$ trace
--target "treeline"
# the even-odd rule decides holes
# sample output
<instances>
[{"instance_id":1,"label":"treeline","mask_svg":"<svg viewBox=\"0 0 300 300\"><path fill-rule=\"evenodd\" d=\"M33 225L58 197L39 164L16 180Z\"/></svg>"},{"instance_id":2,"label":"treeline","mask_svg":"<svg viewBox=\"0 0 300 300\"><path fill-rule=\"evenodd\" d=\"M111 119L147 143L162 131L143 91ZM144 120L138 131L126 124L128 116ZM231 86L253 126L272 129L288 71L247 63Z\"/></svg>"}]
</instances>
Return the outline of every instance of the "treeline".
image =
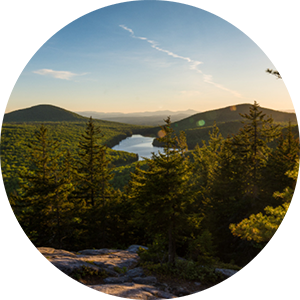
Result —
<instances>
[{"instance_id":1,"label":"treeline","mask_svg":"<svg viewBox=\"0 0 300 300\"><path fill-rule=\"evenodd\" d=\"M299 161L299 139L294 137L290 125L284 136L272 119L263 114L258 104L254 102L248 114L242 114L244 126L239 133L226 138L222 137L217 126L213 126L209 142L197 147L192 152L188 151L184 131L175 136L169 117L162 129L163 135L159 140L164 146L163 151L142 163L137 163L130 175L130 181L121 191L112 187L111 183L114 176L119 176L112 168L107 156L107 148L100 142L103 136L101 131L90 118L78 146L79 157L74 159L69 152L57 153L58 142L50 139L44 126L37 132L28 150L31 168L20 173L20 189L10 196L11 204L24 231L36 246L48 246L70 250L78 250L86 248L125 247L131 244L150 245L149 253L159 260L174 265L176 255L203 263L207 263L219 259L224 262L234 262L240 265L248 263L264 246L275 232L283 218L291 200L297 177ZM277 146L273 149L269 148L268 143L277 138Z\"/></svg>"},{"instance_id":2,"label":"treeline","mask_svg":"<svg viewBox=\"0 0 300 300\"><path fill-rule=\"evenodd\" d=\"M60 145L58 151L69 151L74 158L78 158L78 141L85 130L86 122L52 122L42 123L35 122L31 123L4 123L2 127L1 136L1 167L6 191L8 195L14 190L18 188L19 177L18 173L22 170L25 171L29 166L27 155L28 143L42 124L47 127L48 131L47 135L49 139L59 141ZM105 136L98 142L109 147L116 144L121 140L132 135L135 131L141 129L137 126L133 126L94 120L96 126L100 126ZM136 154L108 149L106 154L112 165L119 167L139 160Z\"/></svg>"}]
</instances>

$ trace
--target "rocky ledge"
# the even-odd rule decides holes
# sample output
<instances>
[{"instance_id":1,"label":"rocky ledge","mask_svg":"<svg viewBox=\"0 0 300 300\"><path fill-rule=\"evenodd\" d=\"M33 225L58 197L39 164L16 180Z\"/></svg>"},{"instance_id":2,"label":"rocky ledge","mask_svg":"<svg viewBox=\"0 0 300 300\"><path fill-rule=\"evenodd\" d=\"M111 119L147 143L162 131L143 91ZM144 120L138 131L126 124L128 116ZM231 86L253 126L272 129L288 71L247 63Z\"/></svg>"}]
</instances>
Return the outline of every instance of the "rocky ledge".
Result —
<instances>
[{"instance_id":1,"label":"rocky ledge","mask_svg":"<svg viewBox=\"0 0 300 300\"><path fill-rule=\"evenodd\" d=\"M174 287L166 283L158 282L157 278L153 276L145 276L143 268L138 267L139 258L137 251L139 247L148 248L137 245L132 245L126 250L104 249L89 249L80 251L75 253L63 250L59 250L52 248L40 247L38 249L53 265L66 274L86 285L101 292L120 297L134 299L169 299L194 293L206 289L198 282L194 282L187 286L179 287L178 285ZM217 272L222 272L227 276L233 275L235 271L229 270L218 269Z\"/></svg>"}]
</instances>

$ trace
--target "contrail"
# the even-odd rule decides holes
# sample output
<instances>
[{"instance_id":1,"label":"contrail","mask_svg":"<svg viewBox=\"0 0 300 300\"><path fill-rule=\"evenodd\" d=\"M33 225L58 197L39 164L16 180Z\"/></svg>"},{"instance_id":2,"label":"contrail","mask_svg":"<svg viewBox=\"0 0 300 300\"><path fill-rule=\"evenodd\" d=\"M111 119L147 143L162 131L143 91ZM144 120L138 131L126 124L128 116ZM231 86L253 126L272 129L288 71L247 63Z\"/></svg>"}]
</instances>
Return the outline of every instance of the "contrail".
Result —
<instances>
[{"instance_id":1,"label":"contrail","mask_svg":"<svg viewBox=\"0 0 300 300\"><path fill-rule=\"evenodd\" d=\"M223 90L232 94L236 97L241 98L241 94L236 91L227 88L220 84L215 83L212 79L212 75L208 75L203 73L198 67L199 65L203 64L203 62L191 59L191 58L178 55L168 50L157 47L158 43L149 39L145 37L139 37L135 35L133 30L129 28L124 25L119 25L120 27L129 32L132 38L143 40L147 42L151 45L151 47L172 57L180 59L185 61L189 63L190 67L190 70L193 70L203 75L204 82L211 84L217 88Z\"/></svg>"}]
</instances>

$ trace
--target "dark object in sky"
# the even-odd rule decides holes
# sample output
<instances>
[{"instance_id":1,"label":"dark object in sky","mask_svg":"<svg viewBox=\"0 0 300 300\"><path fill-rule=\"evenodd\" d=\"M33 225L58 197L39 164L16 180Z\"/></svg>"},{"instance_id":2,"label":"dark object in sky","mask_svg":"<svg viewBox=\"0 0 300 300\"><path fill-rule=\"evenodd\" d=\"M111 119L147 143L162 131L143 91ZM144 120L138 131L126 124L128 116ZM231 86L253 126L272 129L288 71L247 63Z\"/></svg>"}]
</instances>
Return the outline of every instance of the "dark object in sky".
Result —
<instances>
[{"instance_id":1,"label":"dark object in sky","mask_svg":"<svg viewBox=\"0 0 300 300\"><path fill-rule=\"evenodd\" d=\"M275 71L268 69L267 68L266 72L273 74L279 78L300 78L300 71L298 70L293 71L289 70L291 71L285 70L279 71Z\"/></svg>"}]
</instances>

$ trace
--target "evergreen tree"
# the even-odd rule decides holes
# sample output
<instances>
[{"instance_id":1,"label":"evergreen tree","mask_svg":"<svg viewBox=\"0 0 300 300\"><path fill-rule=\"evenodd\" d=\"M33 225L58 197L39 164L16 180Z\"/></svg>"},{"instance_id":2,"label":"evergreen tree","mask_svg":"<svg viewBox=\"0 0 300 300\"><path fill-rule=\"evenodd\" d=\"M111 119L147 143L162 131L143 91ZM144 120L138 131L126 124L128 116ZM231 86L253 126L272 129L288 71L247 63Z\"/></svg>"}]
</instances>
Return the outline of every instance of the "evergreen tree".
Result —
<instances>
[{"instance_id":1,"label":"evergreen tree","mask_svg":"<svg viewBox=\"0 0 300 300\"><path fill-rule=\"evenodd\" d=\"M70 249L71 250L80 248L80 242L81 238L80 233L80 225L81 221L80 216L84 208L81 202L76 201L75 194L76 185L75 183L76 175L75 160L73 159L69 150L67 150L62 158L62 163L59 172L56 176L56 181L57 185L56 189L56 193L57 221L60 226L60 231L58 234L58 243L57 241L58 248ZM65 199L65 202L60 200Z\"/></svg>"},{"instance_id":2,"label":"evergreen tree","mask_svg":"<svg viewBox=\"0 0 300 300\"><path fill-rule=\"evenodd\" d=\"M199 223L201 219L201 221L206 228L208 222L209 222L212 204L212 199L211 195L213 186L215 181L215 173L217 169L221 150L224 142L224 139L220 133L218 128L216 124L214 124L212 132L209 132L210 139L207 143L203 141L203 145L201 148L197 145L193 152L193 161L192 168L193 174L192 178L193 186L197 201L194 202L191 209L194 215L193 220L194 224ZM200 228L203 226L196 226ZM216 219L213 217L214 221ZM198 218L198 222L196 221Z\"/></svg>"},{"instance_id":3,"label":"evergreen tree","mask_svg":"<svg viewBox=\"0 0 300 300\"><path fill-rule=\"evenodd\" d=\"M294 188L294 182L291 177L285 176L287 171L294 169L296 162L299 158L299 138L295 138L292 132L292 127L290 121L286 134L281 133L281 135L277 142L277 147L270 153L268 161L264 175L264 180L266 187L266 196L271 197L276 190L282 190L287 187Z\"/></svg>"},{"instance_id":4,"label":"evergreen tree","mask_svg":"<svg viewBox=\"0 0 300 300\"><path fill-rule=\"evenodd\" d=\"M175 263L176 247L176 240L179 236L181 229L187 224L186 208L189 203L193 201L193 197L190 182L191 171L187 162L186 151L187 147L184 141L184 134L178 140L174 135L171 123L170 118L166 118L166 123L162 128L163 136L157 140L164 145L164 149L163 153L153 154L151 159L147 159L149 170L145 171L139 169L132 175L131 186L131 200L134 204L137 212L137 220L146 232L150 233L153 238L159 236L159 239L165 241L168 249L168 261L171 265ZM177 148L179 144L180 148Z\"/></svg>"},{"instance_id":5,"label":"evergreen tree","mask_svg":"<svg viewBox=\"0 0 300 300\"><path fill-rule=\"evenodd\" d=\"M212 179L211 186L208 197L207 205L205 211L205 215L204 224L212 234L213 241L216 247L218 257L227 262L234 260L239 263L243 264L250 261L257 253L257 249L255 249L248 243L234 237L229 229L229 225L234 222L238 222L247 216L251 210L251 198L247 197L243 197L244 178L241 176L244 166L238 162L233 152L232 145L232 141L229 136L222 144L220 149L218 158Z\"/></svg>"},{"instance_id":6,"label":"evergreen tree","mask_svg":"<svg viewBox=\"0 0 300 300\"><path fill-rule=\"evenodd\" d=\"M241 166L240 175L243 180L242 184L243 186L243 196L252 198L252 206L262 210L263 206L256 200L260 199L260 193L262 189L262 171L265 167L267 162L270 149L267 143L278 137L278 125L274 125L272 117L267 117L259 108L259 104L255 101L253 105L251 105L249 114L240 114L246 120L241 122L245 125L240 131L239 134L233 136L232 146L236 159L236 163Z\"/></svg>"},{"instance_id":7,"label":"evergreen tree","mask_svg":"<svg viewBox=\"0 0 300 300\"><path fill-rule=\"evenodd\" d=\"M106 227L109 216L107 212L107 203L114 198L114 191L109 181L113 178L112 170L109 166L110 161L106 158L107 147L100 144L100 139L104 137L100 128L95 126L95 125L91 117L87 124L85 133L83 134L79 143L79 159L77 163L77 181L76 198L84 202L83 203L84 208L82 217L82 228L85 232L86 242L86 247L102 247L107 241Z\"/></svg>"},{"instance_id":8,"label":"evergreen tree","mask_svg":"<svg viewBox=\"0 0 300 300\"><path fill-rule=\"evenodd\" d=\"M59 146L58 142L50 139L47 134L47 129L42 125L39 130L35 133L34 140L30 141L28 148L29 153L28 158L31 164L29 170L20 175L21 179L20 184L20 189L19 193L14 195L14 203L21 211L19 219L21 225L28 236L36 246L55 246L60 245L60 241L62 237L62 229L63 225L62 210L68 210L68 196L72 189L71 185L64 180L58 169L58 161L61 155L56 153Z\"/></svg>"}]
</instances>

